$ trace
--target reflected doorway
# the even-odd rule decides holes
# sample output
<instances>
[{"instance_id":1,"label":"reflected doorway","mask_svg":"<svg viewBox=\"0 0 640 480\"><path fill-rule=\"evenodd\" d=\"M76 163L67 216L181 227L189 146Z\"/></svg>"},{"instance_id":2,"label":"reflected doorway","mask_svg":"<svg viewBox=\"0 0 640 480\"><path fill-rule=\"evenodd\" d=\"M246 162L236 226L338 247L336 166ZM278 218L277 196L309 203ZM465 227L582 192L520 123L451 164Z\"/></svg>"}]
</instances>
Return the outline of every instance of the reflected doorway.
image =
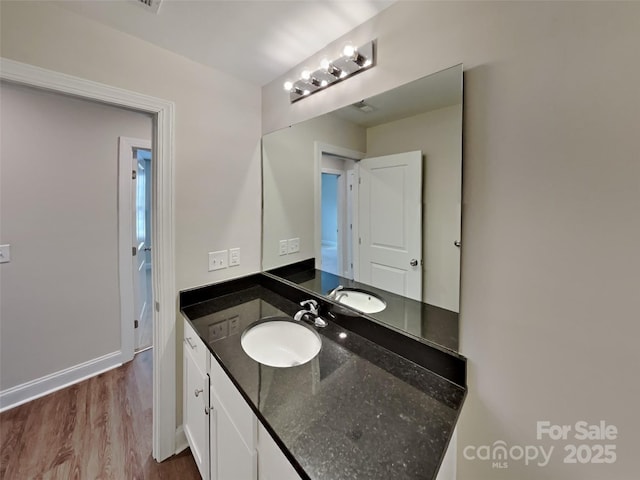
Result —
<instances>
[{"instance_id":1,"label":"reflected doorway","mask_svg":"<svg viewBox=\"0 0 640 480\"><path fill-rule=\"evenodd\" d=\"M353 226L354 204L353 200L355 189L354 183L355 175L355 160L323 152L321 157L320 214L320 244L321 266L322 270L353 280L354 263Z\"/></svg>"}]
</instances>

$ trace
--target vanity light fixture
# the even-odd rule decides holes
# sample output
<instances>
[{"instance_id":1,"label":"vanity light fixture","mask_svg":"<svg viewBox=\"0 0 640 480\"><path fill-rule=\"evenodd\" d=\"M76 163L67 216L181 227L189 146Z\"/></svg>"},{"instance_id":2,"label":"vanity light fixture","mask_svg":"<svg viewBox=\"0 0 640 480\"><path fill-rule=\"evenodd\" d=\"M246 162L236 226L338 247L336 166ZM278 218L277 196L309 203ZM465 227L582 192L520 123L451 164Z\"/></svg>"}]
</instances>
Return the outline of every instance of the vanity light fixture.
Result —
<instances>
[{"instance_id":1,"label":"vanity light fixture","mask_svg":"<svg viewBox=\"0 0 640 480\"><path fill-rule=\"evenodd\" d=\"M320 68L314 71L306 68L301 72L300 77L297 81L291 81L287 80L284 84L285 91L289 92L290 102L293 103L311 94L315 93L365 70L375 65L375 41L371 41L361 46L356 48L352 44L348 44L343 48L341 57L331 61L325 57L320 63Z\"/></svg>"}]
</instances>

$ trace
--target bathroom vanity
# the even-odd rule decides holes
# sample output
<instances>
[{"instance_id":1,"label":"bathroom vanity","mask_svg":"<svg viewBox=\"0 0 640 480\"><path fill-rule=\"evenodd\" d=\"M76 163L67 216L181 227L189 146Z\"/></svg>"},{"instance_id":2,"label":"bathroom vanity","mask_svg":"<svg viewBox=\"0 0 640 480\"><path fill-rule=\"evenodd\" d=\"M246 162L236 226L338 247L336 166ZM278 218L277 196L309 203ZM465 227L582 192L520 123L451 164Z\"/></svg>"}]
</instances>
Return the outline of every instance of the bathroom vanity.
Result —
<instances>
[{"instance_id":1,"label":"bathroom vanity","mask_svg":"<svg viewBox=\"0 0 640 480\"><path fill-rule=\"evenodd\" d=\"M429 342L401 334L322 295L318 295L269 274L261 273L180 293L180 305L184 321L184 430L203 478L219 480L358 479L435 479L444 456L466 394L466 360L456 353ZM320 316L327 321L327 327L316 327L312 321L300 320L319 335L321 346L319 353L308 362L285 368L269 366L255 361L244 351L241 343L243 332L262 319L273 317L292 319L301 308L300 302L311 299L318 303Z\"/></svg>"}]
</instances>

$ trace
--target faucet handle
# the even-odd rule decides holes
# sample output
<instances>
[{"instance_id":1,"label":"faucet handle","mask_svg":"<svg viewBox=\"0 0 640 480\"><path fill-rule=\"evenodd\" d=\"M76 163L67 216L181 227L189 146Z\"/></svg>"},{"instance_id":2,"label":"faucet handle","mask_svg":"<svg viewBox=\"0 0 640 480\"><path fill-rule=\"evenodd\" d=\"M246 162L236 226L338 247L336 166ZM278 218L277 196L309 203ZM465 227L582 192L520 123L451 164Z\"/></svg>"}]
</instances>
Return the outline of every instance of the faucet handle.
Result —
<instances>
[{"instance_id":1,"label":"faucet handle","mask_svg":"<svg viewBox=\"0 0 640 480\"><path fill-rule=\"evenodd\" d=\"M301 306L308 309L311 313L317 314L318 312L318 304L315 300L311 299L300 302L300 306Z\"/></svg>"}]
</instances>

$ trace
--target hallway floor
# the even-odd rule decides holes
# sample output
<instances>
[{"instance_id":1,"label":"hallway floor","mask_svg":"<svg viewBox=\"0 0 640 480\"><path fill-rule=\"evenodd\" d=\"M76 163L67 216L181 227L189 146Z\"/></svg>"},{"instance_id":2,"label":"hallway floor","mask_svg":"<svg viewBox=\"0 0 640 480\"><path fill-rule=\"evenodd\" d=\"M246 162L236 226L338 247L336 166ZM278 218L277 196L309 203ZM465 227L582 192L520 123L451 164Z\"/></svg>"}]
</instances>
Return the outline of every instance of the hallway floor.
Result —
<instances>
[{"instance_id":1,"label":"hallway floor","mask_svg":"<svg viewBox=\"0 0 640 480\"><path fill-rule=\"evenodd\" d=\"M107 479L120 480L160 479L200 480L198 470L189 449L159 464L151 457L152 415L152 348L140 353L128 364L0 414L0 477L4 480L42 479L53 480L68 480Z\"/></svg>"}]
</instances>

